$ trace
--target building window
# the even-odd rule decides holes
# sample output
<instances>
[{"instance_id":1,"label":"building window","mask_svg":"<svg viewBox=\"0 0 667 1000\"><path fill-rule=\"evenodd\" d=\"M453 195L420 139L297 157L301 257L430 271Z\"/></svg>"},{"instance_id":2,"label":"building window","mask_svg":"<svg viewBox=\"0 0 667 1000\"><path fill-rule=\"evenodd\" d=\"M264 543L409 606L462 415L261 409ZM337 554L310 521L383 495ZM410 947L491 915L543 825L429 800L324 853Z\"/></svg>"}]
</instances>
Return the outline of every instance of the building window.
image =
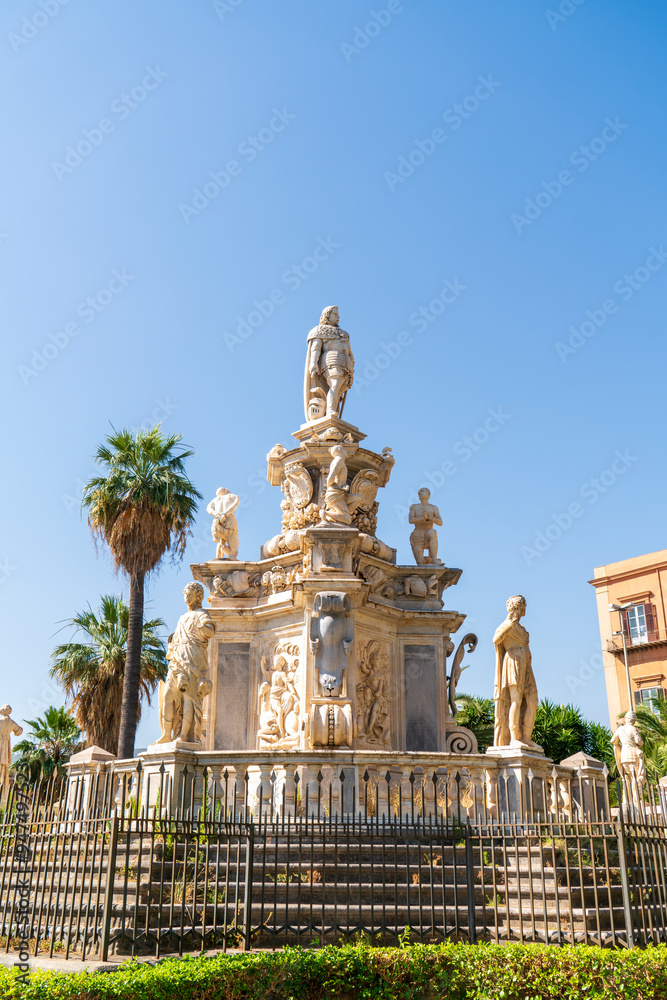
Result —
<instances>
[{"instance_id":1,"label":"building window","mask_svg":"<svg viewBox=\"0 0 667 1000\"><path fill-rule=\"evenodd\" d=\"M630 645L638 645L653 641L657 638L655 611L652 605L648 603L636 605L623 611L624 623L624 630Z\"/></svg>"},{"instance_id":2,"label":"building window","mask_svg":"<svg viewBox=\"0 0 667 1000\"><path fill-rule=\"evenodd\" d=\"M634 692L635 703L636 707L641 705L655 712L656 708L653 702L664 698L665 692L663 688L657 687L639 689Z\"/></svg>"},{"instance_id":3,"label":"building window","mask_svg":"<svg viewBox=\"0 0 667 1000\"><path fill-rule=\"evenodd\" d=\"M644 643L648 641L648 632L644 605L638 605L627 610L626 615L629 638L632 645Z\"/></svg>"}]
</instances>

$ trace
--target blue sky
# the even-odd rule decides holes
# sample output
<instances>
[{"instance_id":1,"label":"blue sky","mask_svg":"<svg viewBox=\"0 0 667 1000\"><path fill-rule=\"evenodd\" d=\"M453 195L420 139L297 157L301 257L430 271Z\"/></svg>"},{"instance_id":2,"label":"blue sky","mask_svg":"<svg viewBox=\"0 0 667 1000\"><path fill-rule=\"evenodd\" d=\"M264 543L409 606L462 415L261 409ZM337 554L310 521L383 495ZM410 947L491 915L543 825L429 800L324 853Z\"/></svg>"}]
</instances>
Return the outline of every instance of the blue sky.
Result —
<instances>
[{"instance_id":1,"label":"blue sky","mask_svg":"<svg viewBox=\"0 0 667 1000\"><path fill-rule=\"evenodd\" d=\"M608 722L592 578L592 567L664 547L664 318L667 277L664 7L597 0L533 3L325 0L177 2L6 0L0 12L3 159L0 165L0 327L3 339L4 467L0 577L4 627L1 695L21 721L59 699L46 677L59 623L125 584L93 545L76 496L94 470L91 457L111 425L137 427L159 419L197 451L188 471L208 501L220 484L245 495L239 518L242 558L252 558L280 526L280 491L265 483L265 455L277 440L286 445L302 420L302 375L306 335L325 305L337 303L356 356L358 376L344 415L367 433L369 448L393 447L397 463L381 499L378 534L411 562L405 511L413 492L426 481L443 516L439 554L464 575L445 603L466 613L481 641L464 679L468 691L492 693L493 635L511 594L524 593L539 694L560 701L576 700L591 718ZM202 511L182 565L166 565L149 586L149 611L174 626L190 564L212 555L209 517ZM139 746L158 735L153 709L140 724Z\"/></svg>"}]
</instances>

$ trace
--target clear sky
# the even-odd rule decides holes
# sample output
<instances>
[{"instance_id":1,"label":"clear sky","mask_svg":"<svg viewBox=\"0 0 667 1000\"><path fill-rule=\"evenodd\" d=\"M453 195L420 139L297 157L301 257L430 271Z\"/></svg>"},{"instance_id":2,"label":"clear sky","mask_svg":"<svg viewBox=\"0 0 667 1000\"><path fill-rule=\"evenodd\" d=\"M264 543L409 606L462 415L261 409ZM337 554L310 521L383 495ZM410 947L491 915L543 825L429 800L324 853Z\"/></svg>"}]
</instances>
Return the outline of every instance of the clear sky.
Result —
<instances>
[{"instance_id":1,"label":"clear sky","mask_svg":"<svg viewBox=\"0 0 667 1000\"><path fill-rule=\"evenodd\" d=\"M77 500L81 484L94 473L91 457L110 427L149 425L156 418L196 450L188 471L207 501L221 484L245 496L239 518L242 558L257 558L260 544L279 531L281 492L265 483L267 450L300 427L305 337L326 305L337 303L357 360L357 383L344 416L367 433L370 448L393 447L397 463L381 499L378 535L411 562L405 507L424 482L442 513L441 557L464 572L459 585L444 595L481 637L462 686L473 692L492 694L494 629L504 617L507 596L524 593L539 692L557 701L577 701L589 717L608 722L592 578L593 567L665 547L665 312L667 269L664 4L596 0L523 3L359 0L112 0L5 0L0 11L2 114L0 245L4 482L1 523L2 691L20 722L62 698L46 681L58 625L106 592L127 589L102 552L97 556ZM213 556L209 516L202 510L183 564L165 566L149 587L149 612L175 625L191 563ZM138 746L158 735L155 709L144 714Z\"/></svg>"}]
</instances>

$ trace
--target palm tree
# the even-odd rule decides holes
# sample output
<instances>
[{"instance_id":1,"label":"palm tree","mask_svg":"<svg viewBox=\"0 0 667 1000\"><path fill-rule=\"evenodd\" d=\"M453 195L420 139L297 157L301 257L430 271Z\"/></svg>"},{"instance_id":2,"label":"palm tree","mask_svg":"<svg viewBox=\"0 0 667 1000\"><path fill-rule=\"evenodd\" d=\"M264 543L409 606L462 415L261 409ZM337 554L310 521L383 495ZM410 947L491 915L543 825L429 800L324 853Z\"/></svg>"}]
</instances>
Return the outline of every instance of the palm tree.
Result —
<instances>
[{"instance_id":1,"label":"palm tree","mask_svg":"<svg viewBox=\"0 0 667 1000\"><path fill-rule=\"evenodd\" d=\"M547 699L542 699L538 706L532 738L537 744L543 748L546 756L558 762L580 751L587 752L588 742L588 724L577 707L572 705L557 705Z\"/></svg>"},{"instance_id":2,"label":"palm tree","mask_svg":"<svg viewBox=\"0 0 667 1000\"><path fill-rule=\"evenodd\" d=\"M31 730L26 737L14 746L12 751L19 756L11 767L27 772L30 781L34 783L41 777L48 779L54 774L58 777L63 777L65 773L65 765L73 754L82 748L81 739L82 733L74 718L64 707L57 708L52 706L47 708L43 716L33 720L29 720L25 723Z\"/></svg>"},{"instance_id":3,"label":"palm tree","mask_svg":"<svg viewBox=\"0 0 667 1000\"><path fill-rule=\"evenodd\" d=\"M143 628L144 584L146 575L156 568L167 551L171 551L173 559L182 558L200 495L185 474L184 460L194 453L190 450L175 451L182 435L164 436L157 425L148 431L140 431L135 435L129 430L114 431L98 449L94 460L106 470L106 475L94 478L83 489L82 506L88 510L88 522L95 541L102 540L109 546L117 570L124 570L130 582L129 621L118 746L118 757L132 758L138 715L141 674L141 647Z\"/></svg>"},{"instance_id":4,"label":"palm tree","mask_svg":"<svg viewBox=\"0 0 667 1000\"><path fill-rule=\"evenodd\" d=\"M101 598L101 604L97 615L91 608L76 615L66 626L74 630L69 642L57 646L53 651L50 675L63 685L67 699L71 703L77 723L86 733L88 746L97 745L110 752L117 754L128 634L129 608L120 596L106 595ZM166 677L167 665L164 645L157 632L166 627L161 619L152 619L143 623L141 650L140 694L137 722L141 715L141 700L145 698L148 702L159 681Z\"/></svg>"},{"instance_id":5,"label":"palm tree","mask_svg":"<svg viewBox=\"0 0 667 1000\"><path fill-rule=\"evenodd\" d=\"M464 694L456 695L456 702L458 709L456 717L456 724L468 728L473 732L477 739L479 751L483 752L493 743L494 733L494 703L493 699Z\"/></svg>"},{"instance_id":6,"label":"palm tree","mask_svg":"<svg viewBox=\"0 0 667 1000\"><path fill-rule=\"evenodd\" d=\"M643 704L636 708L637 724L644 741L645 763L647 774L651 779L656 781L667 774L667 699L653 699L650 708Z\"/></svg>"}]
</instances>

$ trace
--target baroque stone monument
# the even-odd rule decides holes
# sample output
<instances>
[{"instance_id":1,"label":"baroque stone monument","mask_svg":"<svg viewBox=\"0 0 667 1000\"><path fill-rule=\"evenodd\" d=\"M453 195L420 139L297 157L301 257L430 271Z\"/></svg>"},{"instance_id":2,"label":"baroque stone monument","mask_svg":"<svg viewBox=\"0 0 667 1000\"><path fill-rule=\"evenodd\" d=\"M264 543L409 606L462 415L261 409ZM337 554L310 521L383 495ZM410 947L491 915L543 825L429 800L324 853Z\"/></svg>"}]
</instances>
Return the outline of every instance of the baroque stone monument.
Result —
<instances>
[{"instance_id":1,"label":"baroque stone monument","mask_svg":"<svg viewBox=\"0 0 667 1000\"><path fill-rule=\"evenodd\" d=\"M438 556L437 528L444 522L426 487L409 510L413 563L399 564L396 549L377 534L381 498L395 462L391 447L372 451L359 427L343 419L343 408L355 374L349 335L340 328L338 309L332 305L306 337L304 420L288 446L277 442L267 454L267 480L278 492L275 527L255 558L240 557L236 493L221 487L208 505L215 548L209 560L190 566L194 579L183 591L187 606L168 644L169 673L160 690L160 738L142 754L143 804L179 810L179 804L203 802L205 775L219 802L236 815L288 816L351 814L442 816L449 809L459 817L580 816L586 800L608 809L603 771L588 759L556 766L531 739L537 703L528 633L520 622L527 608L523 596L507 601L508 617L496 631L495 745L480 755L474 733L457 723L457 692L465 654L474 652L478 637L468 632L457 645L453 639L467 617L444 602L444 593L458 583L462 570L446 566ZM631 736L619 730L624 767L639 767ZM91 783L100 760L82 760L72 765Z\"/></svg>"},{"instance_id":2,"label":"baroque stone monument","mask_svg":"<svg viewBox=\"0 0 667 1000\"><path fill-rule=\"evenodd\" d=\"M241 556L235 514L240 496L221 487L207 508L214 520L212 558L190 566L195 581L183 591L188 607L169 640L169 675L160 690L161 736L142 756L143 802L153 807L164 784L169 805L203 796L203 775L238 818L246 814L303 816L313 809L348 815L367 808L375 815L441 815L449 808L469 817L581 816L586 801L608 809L603 771L588 760L555 765L532 740L537 701L523 597L509 598L507 618L496 631L495 745L480 755L474 733L458 724L456 697L465 655L474 653L478 638L469 632L456 644L455 636L467 617L444 603L444 593L458 583L462 570L447 566L439 559L437 529L444 522L426 487L409 510L413 563L399 564L396 549L377 534L381 499L395 462L391 448L370 449L360 428L343 419L343 408L355 374L349 335L340 328L338 308L331 306L307 336L304 393L305 422L292 434L293 444L276 443L267 454L267 479L278 495L275 527L255 559ZM618 730L623 747L632 741Z\"/></svg>"},{"instance_id":3,"label":"baroque stone monument","mask_svg":"<svg viewBox=\"0 0 667 1000\"><path fill-rule=\"evenodd\" d=\"M391 449L369 450L358 427L342 419L343 407L355 373L349 335L340 328L338 308L324 309L318 325L307 335L304 395L305 422L293 435L296 446L275 445L268 453L267 481L281 491L281 529L264 543L258 560L239 559L237 534L229 529L237 495L220 490L207 509L214 517L215 558L191 567L194 577L207 587L211 632L207 661L212 691L205 697L201 730L202 746L209 751L348 749L445 753L456 743L459 752L477 752L475 736L454 722L448 659L455 646L450 637L463 623L465 615L443 607L443 591L457 583L462 572L438 561L435 526L443 523L426 490L411 511L412 545L417 565L397 565L396 550L377 535L378 495L387 484L395 461ZM200 729L183 731L164 718L161 740L196 739ZM179 676L167 681L166 689L181 692Z\"/></svg>"}]
</instances>

